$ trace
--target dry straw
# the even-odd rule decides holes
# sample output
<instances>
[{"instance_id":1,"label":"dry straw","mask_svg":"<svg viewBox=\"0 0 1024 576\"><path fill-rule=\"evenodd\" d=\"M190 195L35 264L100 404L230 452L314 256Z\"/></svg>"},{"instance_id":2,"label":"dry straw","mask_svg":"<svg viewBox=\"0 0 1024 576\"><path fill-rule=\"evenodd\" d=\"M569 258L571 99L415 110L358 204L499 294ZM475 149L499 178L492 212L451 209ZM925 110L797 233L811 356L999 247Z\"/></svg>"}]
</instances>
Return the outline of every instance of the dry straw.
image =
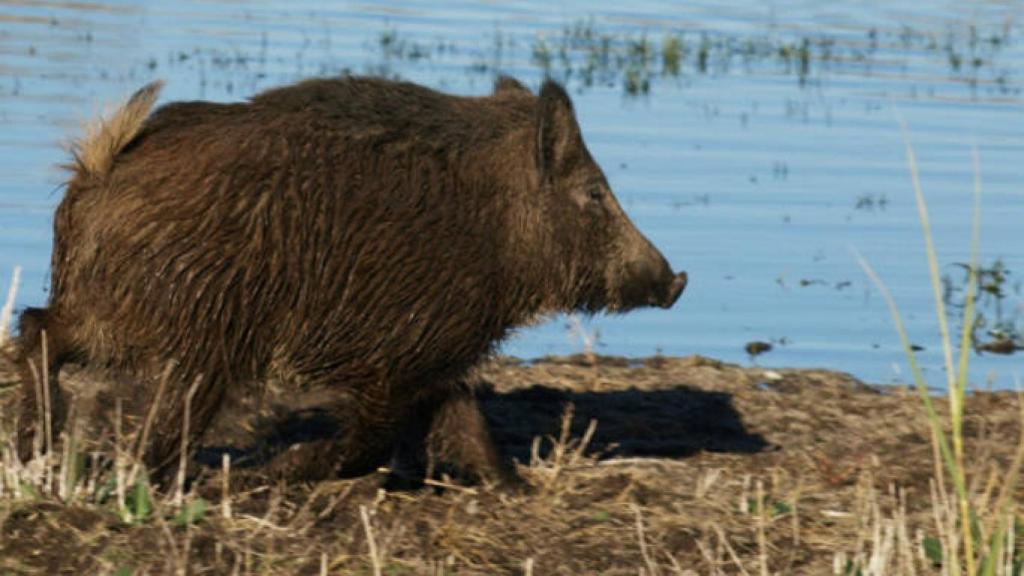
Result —
<instances>
[{"instance_id":1,"label":"dry straw","mask_svg":"<svg viewBox=\"0 0 1024 576\"><path fill-rule=\"evenodd\" d=\"M10 338L13 313L18 287L20 282L21 270L21 266L14 266L12 277L4 307L0 308L0 349L4 346Z\"/></svg>"}]
</instances>

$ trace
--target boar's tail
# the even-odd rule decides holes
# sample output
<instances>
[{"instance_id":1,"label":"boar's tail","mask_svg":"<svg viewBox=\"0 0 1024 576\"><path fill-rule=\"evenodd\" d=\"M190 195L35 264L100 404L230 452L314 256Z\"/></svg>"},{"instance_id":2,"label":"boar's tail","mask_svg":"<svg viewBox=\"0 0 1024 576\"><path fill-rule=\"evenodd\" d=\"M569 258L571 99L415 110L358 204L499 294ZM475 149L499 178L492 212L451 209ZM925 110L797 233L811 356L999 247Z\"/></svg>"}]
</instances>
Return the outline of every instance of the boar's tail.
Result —
<instances>
[{"instance_id":1,"label":"boar's tail","mask_svg":"<svg viewBox=\"0 0 1024 576\"><path fill-rule=\"evenodd\" d=\"M163 81L154 81L139 89L115 112L107 118L100 118L86 127L84 136L73 143L71 149L75 162L67 167L81 177L103 177L108 173L116 156L138 133L147 118L163 86Z\"/></svg>"}]
</instances>

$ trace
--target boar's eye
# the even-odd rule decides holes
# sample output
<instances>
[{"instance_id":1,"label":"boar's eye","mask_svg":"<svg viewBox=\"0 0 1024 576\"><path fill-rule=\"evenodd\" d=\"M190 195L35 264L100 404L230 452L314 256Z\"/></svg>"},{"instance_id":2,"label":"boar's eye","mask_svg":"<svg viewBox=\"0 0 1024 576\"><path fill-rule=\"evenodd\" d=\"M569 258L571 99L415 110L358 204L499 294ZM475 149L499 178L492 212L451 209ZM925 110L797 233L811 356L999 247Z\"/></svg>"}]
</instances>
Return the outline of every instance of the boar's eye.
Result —
<instances>
[{"instance_id":1,"label":"boar's eye","mask_svg":"<svg viewBox=\"0 0 1024 576\"><path fill-rule=\"evenodd\" d=\"M599 201L603 198L604 194L604 190L599 186L593 186L589 188L588 195L589 199L595 201Z\"/></svg>"}]
</instances>

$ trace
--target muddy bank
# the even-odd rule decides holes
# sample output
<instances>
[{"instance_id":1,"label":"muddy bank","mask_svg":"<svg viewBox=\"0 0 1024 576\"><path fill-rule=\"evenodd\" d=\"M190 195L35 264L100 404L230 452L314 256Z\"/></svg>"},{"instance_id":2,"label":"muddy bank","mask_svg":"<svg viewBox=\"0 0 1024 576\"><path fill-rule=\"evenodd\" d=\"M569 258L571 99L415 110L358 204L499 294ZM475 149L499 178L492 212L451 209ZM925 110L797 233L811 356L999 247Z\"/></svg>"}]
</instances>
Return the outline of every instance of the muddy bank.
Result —
<instances>
[{"instance_id":1,"label":"muddy bank","mask_svg":"<svg viewBox=\"0 0 1024 576\"><path fill-rule=\"evenodd\" d=\"M601 573L757 573L764 563L769 572L785 574L831 574L838 554L840 564L864 562L879 544L876 528L901 525L911 547L936 534L931 489L934 468L927 424L918 397L900 388L875 389L843 374L821 370L772 370L734 366L701 357L628 359L572 357L522 363L505 358L481 370L483 405L502 450L517 459L530 488L523 493L500 492L484 487L430 487L416 492L380 492L383 475L311 484L279 482L256 467L231 474L230 516L222 510L223 480L217 467L205 468L194 488L209 506L196 523L176 523L170 505L134 525L119 520L110 501L65 503L52 496L14 498L7 492L0 503L0 568L10 573L169 573L187 564L189 573L322 573L372 573L376 564L386 574ZM985 492L989 465L1010 459L1019 439L1019 406L1013 393L972 393L967 408L968 465L975 475L974 491ZM923 551L915 561L917 574L938 570Z\"/></svg>"}]
</instances>

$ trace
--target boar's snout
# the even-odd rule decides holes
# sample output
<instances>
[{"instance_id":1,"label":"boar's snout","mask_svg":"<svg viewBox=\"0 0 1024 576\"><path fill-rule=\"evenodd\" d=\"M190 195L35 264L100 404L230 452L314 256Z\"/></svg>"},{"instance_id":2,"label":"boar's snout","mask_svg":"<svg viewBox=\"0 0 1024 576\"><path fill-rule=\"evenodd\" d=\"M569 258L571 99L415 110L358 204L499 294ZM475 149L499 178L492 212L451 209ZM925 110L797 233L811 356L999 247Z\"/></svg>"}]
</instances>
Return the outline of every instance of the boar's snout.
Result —
<instances>
[{"instance_id":1,"label":"boar's snout","mask_svg":"<svg viewBox=\"0 0 1024 576\"><path fill-rule=\"evenodd\" d=\"M688 282L688 276L686 272L680 272L675 274L669 286L665 297L660 304L661 307L667 309L672 307L682 294Z\"/></svg>"},{"instance_id":2,"label":"boar's snout","mask_svg":"<svg viewBox=\"0 0 1024 576\"><path fill-rule=\"evenodd\" d=\"M624 310L642 306L655 306L667 309L672 307L682 294L688 282L687 272L674 273L662 256L658 254L656 259L634 260L626 264L624 283L620 291L621 298L620 307Z\"/></svg>"}]
</instances>

